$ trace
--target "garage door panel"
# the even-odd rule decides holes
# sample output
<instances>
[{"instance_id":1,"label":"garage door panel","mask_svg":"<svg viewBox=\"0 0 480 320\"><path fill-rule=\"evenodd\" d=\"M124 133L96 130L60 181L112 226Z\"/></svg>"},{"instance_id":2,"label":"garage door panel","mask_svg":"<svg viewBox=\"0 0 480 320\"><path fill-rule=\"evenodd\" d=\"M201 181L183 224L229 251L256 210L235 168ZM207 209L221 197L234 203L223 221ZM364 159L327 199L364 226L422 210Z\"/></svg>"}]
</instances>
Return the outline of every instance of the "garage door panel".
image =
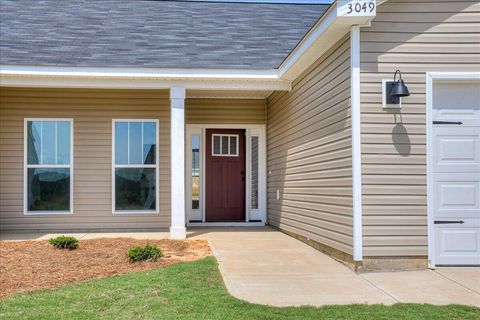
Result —
<instances>
[{"instance_id":1,"label":"garage door panel","mask_svg":"<svg viewBox=\"0 0 480 320\"><path fill-rule=\"evenodd\" d=\"M436 252L436 265L442 265L462 264L465 265L480 265L480 256L476 253L480 251L480 226L477 219L466 219L463 224L454 224L436 225L436 237L437 241Z\"/></svg>"},{"instance_id":2,"label":"garage door panel","mask_svg":"<svg viewBox=\"0 0 480 320\"><path fill-rule=\"evenodd\" d=\"M436 130L434 130L435 140L434 142L436 147L434 158L435 172L480 172L480 140L479 129L475 128L450 128L443 127Z\"/></svg>"},{"instance_id":3,"label":"garage door panel","mask_svg":"<svg viewBox=\"0 0 480 320\"><path fill-rule=\"evenodd\" d=\"M436 175L435 184L435 200L434 204L435 206L436 218L473 218L480 217L480 174L469 174L462 173L454 175L453 180L451 174L440 174Z\"/></svg>"},{"instance_id":4,"label":"garage door panel","mask_svg":"<svg viewBox=\"0 0 480 320\"><path fill-rule=\"evenodd\" d=\"M436 265L480 265L480 82L474 82L448 83L443 82L433 85L433 114L432 141L432 161L431 180L434 184L432 198L434 218L435 260Z\"/></svg>"}]
</instances>

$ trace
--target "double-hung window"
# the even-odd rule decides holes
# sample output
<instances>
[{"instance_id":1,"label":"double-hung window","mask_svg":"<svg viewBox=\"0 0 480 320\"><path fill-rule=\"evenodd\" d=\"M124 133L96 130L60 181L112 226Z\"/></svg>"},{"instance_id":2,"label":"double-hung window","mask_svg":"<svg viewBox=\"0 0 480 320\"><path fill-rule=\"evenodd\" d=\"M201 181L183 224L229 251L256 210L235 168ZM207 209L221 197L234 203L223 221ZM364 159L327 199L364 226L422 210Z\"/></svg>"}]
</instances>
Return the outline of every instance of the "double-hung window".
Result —
<instances>
[{"instance_id":1,"label":"double-hung window","mask_svg":"<svg viewBox=\"0 0 480 320\"><path fill-rule=\"evenodd\" d=\"M158 196L158 135L158 120L113 120L113 173L113 212L118 213L138 213L158 212L159 205Z\"/></svg>"},{"instance_id":2,"label":"double-hung window","mask_svg":"<svg viewBox=\"0 0 480 320\"><path fill-rule=\"evenodd\" d=\"M73 169L72 165L73 153L73 144L72 119L25 119L24 126L24 214L65 213L72 213L73 193Z\"/></svg>"}]
</instances>

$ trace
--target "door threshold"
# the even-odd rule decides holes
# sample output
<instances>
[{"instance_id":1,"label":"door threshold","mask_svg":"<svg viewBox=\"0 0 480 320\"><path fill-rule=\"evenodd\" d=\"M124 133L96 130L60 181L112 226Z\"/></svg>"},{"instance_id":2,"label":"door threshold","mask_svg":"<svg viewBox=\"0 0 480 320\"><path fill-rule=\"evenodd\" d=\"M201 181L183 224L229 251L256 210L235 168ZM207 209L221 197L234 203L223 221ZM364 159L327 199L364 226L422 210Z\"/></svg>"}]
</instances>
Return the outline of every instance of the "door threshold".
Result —
<instances>
[{"instance_id":1,"label":"door threshold","mask_svg":"<svg viewBox=\"0 0 480 320\"><path fill-rule=\"evenodd\" d=\"M186 227L255 227L266 226L265 222L188 222Z\"/></svg>"}]
</instances>

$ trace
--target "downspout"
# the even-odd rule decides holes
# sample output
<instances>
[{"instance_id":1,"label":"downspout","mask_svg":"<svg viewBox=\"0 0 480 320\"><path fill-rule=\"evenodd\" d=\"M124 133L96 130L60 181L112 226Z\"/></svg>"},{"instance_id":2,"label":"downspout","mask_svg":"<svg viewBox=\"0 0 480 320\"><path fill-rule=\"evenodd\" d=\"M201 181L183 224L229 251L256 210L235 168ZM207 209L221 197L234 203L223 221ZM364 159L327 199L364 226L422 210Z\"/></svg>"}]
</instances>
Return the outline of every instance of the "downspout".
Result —
<instances>
[{"instance_id":1,"label":"downspout","mask_svg":"<svg viewBox=\"0 0 480 320\"><path fill-rule=\"evenodd\" d=\"M351 71L351 109L352 131L352 184L353 206L353 261L363 261L362 210L362 173L361 150L361 133L360 90L360 26L352 26L350 34L350 49Z\"/></svg>"}]
</instances>

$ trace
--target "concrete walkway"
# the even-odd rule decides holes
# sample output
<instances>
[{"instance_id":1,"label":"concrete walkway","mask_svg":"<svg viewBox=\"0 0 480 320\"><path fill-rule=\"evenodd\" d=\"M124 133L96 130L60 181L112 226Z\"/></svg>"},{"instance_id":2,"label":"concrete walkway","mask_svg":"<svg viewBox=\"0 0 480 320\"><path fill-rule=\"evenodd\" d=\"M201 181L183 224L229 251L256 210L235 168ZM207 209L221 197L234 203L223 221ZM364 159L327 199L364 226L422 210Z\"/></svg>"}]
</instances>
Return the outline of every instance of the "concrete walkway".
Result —
<instances>
[{"instance_id":1,"label":"concrete walkway","mask_svg":"<svg viewBox=\"0 0 480 320\"><path fill-rule=\"evenodd\" d=\"M463 304L480 306L480 268L439 268L434 271L429 270L400 272L371 273L358 275L340 263L305 244L277 231L266 228L197 228L189 229L188 234L189 239L207 239L219 263L219 267L229 292L236 297L250 302L280 306L347 304L356 303L379 304L410 303L453 304ZM82 239L89 239L103 237L129 237L141 239L157 239L168 238L168 233L86 233L70 234ZM0 240L38 240L47 239L58 234L32 233L27 234L15 233L2 233Z\"/></svg>"},{"instance_id":2,"label":"concrete walkway","mask_svg":"<svg viewBox=\"0 0 480 320\"><path fill-rule=\"evenodd\" d=\"M280 306L347 304L357 303L378 304L410 303L453 304L463 304L480 306L480 268L439 268L434 271L428 270L400 272L371 273L358 275L339 262L301 242L282 233L269 228L241 229L197 229L191 231L191 238L207 238L219 263L219 267L229 292L236 297L250 302Z\"/></svg>"}]
</instances>

